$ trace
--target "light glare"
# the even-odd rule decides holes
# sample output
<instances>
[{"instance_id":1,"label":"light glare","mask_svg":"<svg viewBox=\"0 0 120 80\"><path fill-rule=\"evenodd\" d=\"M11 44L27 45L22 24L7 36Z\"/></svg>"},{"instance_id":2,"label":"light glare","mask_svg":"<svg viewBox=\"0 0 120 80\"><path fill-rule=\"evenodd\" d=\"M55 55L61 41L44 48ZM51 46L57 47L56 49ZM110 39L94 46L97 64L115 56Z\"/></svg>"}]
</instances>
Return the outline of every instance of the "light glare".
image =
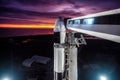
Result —
<instances>
[{"instance_id":1,"label":"light glare","mask_svg":"<svg viewBox=\"0 0 120 80\"><path fill-rule=\"evenodd\" d=\"M106 80L108 79L104 76L100 76L100 80Z\"/></svg>"},{"instance_id":2,"label":"light glare","mask_svg":"<svg viewBox=\"0 0 120 80\"><path fill-rule=\"evenodd\" d=\"M90 19L85 19L84 22L86 24L93 24L94 22L94 18L88 18Z\"/></svg>"},{"instance_id":3,"label":"light glare","mask_svg":"<svg viewBox=\"0 0 120 80\"><path fill-rule=\"evenodd\" d=\"M9 77L5 77L1 80L11 80Z\"/></svg>"}]
</instances>

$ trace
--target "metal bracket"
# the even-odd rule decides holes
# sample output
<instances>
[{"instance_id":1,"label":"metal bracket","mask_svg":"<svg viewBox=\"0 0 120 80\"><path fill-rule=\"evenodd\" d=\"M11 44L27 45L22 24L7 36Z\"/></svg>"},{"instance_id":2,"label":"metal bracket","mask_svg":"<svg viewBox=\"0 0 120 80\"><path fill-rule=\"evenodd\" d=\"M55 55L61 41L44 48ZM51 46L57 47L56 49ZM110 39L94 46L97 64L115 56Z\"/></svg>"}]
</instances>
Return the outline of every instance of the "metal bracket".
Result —
<instances>
[{"instance_id":1,"label":"metal bracket","mask_svg":"<svg viewBox=\"0 0 120 80\"><path fill-rule=\"evenodd\" d=\"M70 45L80 47L80 45L86 45L87 44L85 40L85 39L81 33L80 35L77 39L75 36L75 32L71 32L69 33L68 34L68 40L67 40Z\"/></svg>"},{"instance_id":2,"label":"metal bracket","mask_svg":"<svg viewBox=\"0 0 120 80\"><path fill-rule=\"evenodd\" d=\"M78 48L79 47L81 46L79 45L86 45L87 44L82 34L80 34L80 38L75 38L75 42Z\"/></svg>"}]
</instances>

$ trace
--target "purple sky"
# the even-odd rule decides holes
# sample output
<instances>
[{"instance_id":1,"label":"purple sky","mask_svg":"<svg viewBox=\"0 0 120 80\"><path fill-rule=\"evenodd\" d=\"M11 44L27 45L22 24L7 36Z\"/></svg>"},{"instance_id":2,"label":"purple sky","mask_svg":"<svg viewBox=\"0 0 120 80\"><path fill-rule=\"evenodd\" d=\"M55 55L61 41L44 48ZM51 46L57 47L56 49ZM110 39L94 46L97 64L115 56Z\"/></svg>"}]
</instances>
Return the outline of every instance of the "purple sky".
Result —
<instances>
[{"instance_id":1,"label":"purple sky","mask_svg":"<svg viewBox=\"0 0 120 80\"><path fill-rule=\"evenodd\" d=\"M94 13L104 11L113 9L120 8L120 0L0 0L0 26L1 28L1 24L46 24L54 24L57 17L61 16L66 18L71 17L76 17L80 16ZM17 26L16 27L17 29Z\"/></svg>"},{"instance_id":2,"label":"purple sky","mask_svg":"<svg viewBox=\"0 0 120 80\"><path fill-rule=\"evenodd\" d=\"M107 10L113 9L120 8L120 0L0 0L0 23L15 23L26 24L46 23L55 23L53 22L54 20L52 19L56 19L58 16L67 17L75 17L88 14L94 13Z\"/></svg>"}]
</instances>

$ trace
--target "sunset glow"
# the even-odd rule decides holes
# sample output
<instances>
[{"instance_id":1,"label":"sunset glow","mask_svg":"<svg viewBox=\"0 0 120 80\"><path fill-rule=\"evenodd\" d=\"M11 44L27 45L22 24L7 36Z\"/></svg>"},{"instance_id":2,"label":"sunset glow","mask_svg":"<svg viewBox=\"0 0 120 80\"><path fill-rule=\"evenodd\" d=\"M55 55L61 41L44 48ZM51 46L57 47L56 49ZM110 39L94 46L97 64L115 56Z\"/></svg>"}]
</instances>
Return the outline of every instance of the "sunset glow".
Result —
<instances>
[{"instance_id":1,"label":"sunset glow","mask_svg":"<svg viewBox=\"0 0 120 80\"><path fill-rule=\"evenodd\" d=\"M7 36L13 36L32 35L45 34L49 34L53 33L54 24L58 17L67 18L71 18L78 17L86 15L95 13L104 11L113 9L120 8L120 0L90 0L92 1L86 0L34 0L0 0L0 29L1 35L2 37Z\"/></svg>"},{"instance_id":2,"label":"sunset glow","mask_svg":"<svg viewBox=\"0 0 120 80\"><path fill-rule=\"evenodd\" d=\"M41 28L39 29L43 28L45 29L48 28L53 28L54 26L54 24L0 24L0 27L3 28Z\"/></svg>"}]
</instances>

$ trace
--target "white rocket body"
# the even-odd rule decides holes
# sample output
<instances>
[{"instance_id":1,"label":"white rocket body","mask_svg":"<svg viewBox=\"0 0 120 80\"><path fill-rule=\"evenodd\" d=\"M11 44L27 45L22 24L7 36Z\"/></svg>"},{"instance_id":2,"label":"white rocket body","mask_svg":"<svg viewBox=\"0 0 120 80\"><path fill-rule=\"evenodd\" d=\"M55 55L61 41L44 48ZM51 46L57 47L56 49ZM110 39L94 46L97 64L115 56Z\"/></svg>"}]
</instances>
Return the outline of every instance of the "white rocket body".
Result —
<instances>
[{"instance_id":1,"label":"white rocket body","mask_svg":"<svg viewBox=\"0 0 120 80\"><path fill-rule=\"evenodd\" d=\"M56 23L55 26L54 31L54 35L56 39L55 38L54 47L54 80L62 80L63 76L65 61L65 56L64 49L65 51L64 46L61 46L65 43L66 33L66 29L63 22L61 18L59 18Z\"/></svg>"},{"instance_id":2,"label":"white rocket body","mask_svg":"<svg viewBox=\"0 0 120 80\"><path fill-rule=\"evenodd\" d=\"M77 77L78 73L77 62L77 53L78 55L77 51L77 47L71 47L70 50L70 63L69 68L70 66L69 71L69 79L72 80L78 80L78 75Z\"/></svg>"},{"instance_id":3,"label":"white rocket body","mask_svg":"<svg viewBox=\"0 0 120 80\"><path fill-rule=\"evenodd\" d=\"M70 46L68 43L69 47L65 45L66 43L67 45L66 38L68 38L66 35L66 28L65 28L63 20L60 18L59 18L56 23L55 25L54 32L54 80L69 80L67 79L72 80L77 80L77 50L76 46ZM65 47L67 47L70 49L67 51L69 54L66 59ZM64 70L68 70L68 74L67 78L65 75L64 77L64 74L66 71ZM66 65L70 66L69 67L68 69L65 68ZM67 65L66 63L67 58L69 61ZM70 40L72 40L71 38ZM69 55L69 59L68 58Z\"/></svg>"}]
</instances>

